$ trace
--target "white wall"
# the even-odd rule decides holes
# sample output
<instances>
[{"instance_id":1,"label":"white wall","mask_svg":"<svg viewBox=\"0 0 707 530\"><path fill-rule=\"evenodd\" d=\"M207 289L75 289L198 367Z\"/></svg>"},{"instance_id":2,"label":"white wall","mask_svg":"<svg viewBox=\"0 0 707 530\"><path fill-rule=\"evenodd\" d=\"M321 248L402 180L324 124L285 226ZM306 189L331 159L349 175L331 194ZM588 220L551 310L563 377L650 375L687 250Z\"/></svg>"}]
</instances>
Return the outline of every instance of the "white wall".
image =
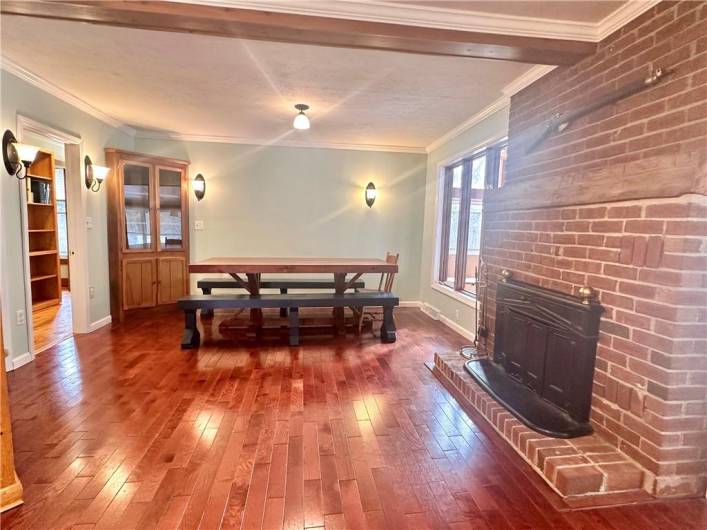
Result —
<instances>
[{"instance_id":1,"label":"white wall","mask_svg":"<svg viewBox=\"0 0 707 530\"><path fill-rule=\"evenodd\" d=\"M200 172L206 178L206 197L198 204L191 193L191 260L226 255L372 257L383 257L387 251L400 252L400 270L394 290L403 301L419 301L421 229L423 221L426 155L385 152L241 145L197 142L185 142L137 139L136 151L190 160L190 179ZM378 196L372 209L364 203L364 187L372 180L378 189ZM192 230L196 219L204 221L205 229L201 232ZM366 278L369 286L377 286L377 278Z\"/></svg>"},{"instance_id":2,"label":"white wall","mask_svg":"<svg viewBox=\"0 0 707 530\"><path fill-rule=\"evenodd\" d=\"M468 336L474 335L474 306L470 298L460 302L459 295L455 296L432 288L437 248L437 226L438 206L437 202L440 164L447 164L460 157L493 140L499 139L506 135L508 130L508 107L500 110L428 154L424 213L423 239L421 260L420 293L422 302L430 309L439 312L443 321L463 328Z\"/></svg>"},{"instance_id":3,"label":"white wall","mask_svg":"<svg viewBox=\"0 0 707 530\"><path fill-rule=\"evenodd\" d=\"M104 147L109 145L129 149L133 148L133 139L121 131L46 93L5 71L0 69L0 133L7 129L17 132L17 114L23 115L47 125L82 138L85 154L89 154L96 165L104 162ZM20 183L6 172L4 165L0 164L0 214L2 218L2 229L0 251L2 262L3 327L10 362L29 351L27 326L18 326L15 322L15 311L25 309L25 298L20 207ZM108 269L106 227L106 193L88 193L86 197L86 215L93 219L93 229L87 231L89 250L89 282L95 289L95 297L90 302L89 316L91 323L109 315Z\"/></svg>"}]
</instances>

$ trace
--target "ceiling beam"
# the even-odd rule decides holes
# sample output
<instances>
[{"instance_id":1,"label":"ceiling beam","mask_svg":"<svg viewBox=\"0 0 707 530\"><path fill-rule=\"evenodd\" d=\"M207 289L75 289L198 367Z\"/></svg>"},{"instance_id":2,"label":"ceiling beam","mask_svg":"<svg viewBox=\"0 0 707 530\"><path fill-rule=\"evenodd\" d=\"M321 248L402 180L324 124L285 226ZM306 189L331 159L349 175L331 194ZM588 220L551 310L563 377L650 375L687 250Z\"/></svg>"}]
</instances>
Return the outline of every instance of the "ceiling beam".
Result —
<instances>
[{"instance_id":1,"label":"ceiling beam","mask_svg":"<svg viewBox=\"0 0 707 530\"><path fill-rule=\"evenodd\" d=\"M595 52L597 44L588 42L464 31L283 13L166 1L131 1L109 0L90 1L68 0L2 0L0 10L4 14L19 15L151 30L292 43L436 55L507 60L537 64L570 65Z\"/></svg>"}]
</instances>

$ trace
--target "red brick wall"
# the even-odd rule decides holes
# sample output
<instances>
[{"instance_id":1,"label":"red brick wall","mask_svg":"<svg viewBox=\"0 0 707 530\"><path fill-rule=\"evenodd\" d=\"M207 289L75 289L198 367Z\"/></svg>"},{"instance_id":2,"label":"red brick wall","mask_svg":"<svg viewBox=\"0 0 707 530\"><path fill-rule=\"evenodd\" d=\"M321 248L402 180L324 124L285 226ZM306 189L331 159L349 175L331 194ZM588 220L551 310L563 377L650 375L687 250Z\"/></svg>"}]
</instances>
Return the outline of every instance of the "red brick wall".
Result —
<instances>
[{"instance_id":1,"label":"red brick wall","mask_svg":"<svg viewBox=\"0 0 707 530\"><path fill-rule=\"evenodd\" d=\"M501 269L508 268L521 280L574 294L582 284L594 287L604 308L596 365L592 418L596 430L650 473L647 488L659 496L704 494L707 474L707 86L707 3L661 3L599 44L597 53L572 67L555 70L512 98L510 115L508 185L490 196L485 205L483 251L489 273L489 325L493 332L495 284ZM557 112L572 111L632 81L646 77L653 66L669 67L675 71L657 86L582 118L526 155L531 129Z\"/></svg>"}]
</instances>

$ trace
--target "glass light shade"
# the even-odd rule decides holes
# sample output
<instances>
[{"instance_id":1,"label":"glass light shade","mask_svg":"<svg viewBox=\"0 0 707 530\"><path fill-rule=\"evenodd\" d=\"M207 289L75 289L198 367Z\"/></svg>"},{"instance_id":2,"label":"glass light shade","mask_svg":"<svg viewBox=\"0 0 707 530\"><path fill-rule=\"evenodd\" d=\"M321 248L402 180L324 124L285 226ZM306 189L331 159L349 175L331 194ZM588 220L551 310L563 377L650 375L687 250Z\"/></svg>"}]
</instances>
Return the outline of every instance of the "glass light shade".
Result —
<instances>
[{"instance_id":1,"label":"glass light shade","mask_svg":"<svg viewBox=\"0 0 707 530\"><path fill-rule=\"evenodd\" d=\"M377 191L374 184L371 182L369 182L365 190L365 201L368 206L372 207L373 203L374 203L377 196Z\"/></svg>"},{"instance_id":2,"label":"glass light shade","mask_svg":"<svg viewBox=\"0 0 707 530\"><path fill-rule=\"evenodd\" d=\"M18 154L19 159L23 162L28 162L30 163L34 161L40 148L28 144L24 144L16 143L15 148Z\"/></svg>"},{"instance_id":3,"label":"glass light shade","mask_svg":"<svg viewBox=\"0 0 707 530\"><path fill-rule=\"evenodd\" d=\"M98 183L102 183L108 175L110 168L104 166L92 165L93 176Z\"/></svg>"},{"instance_id":4,"label":"glass light shade","mask_svg":"<svg viewBox=\"0 0 707 530\"><path fill-rule=\"evenodd\" d=\"M310 128L310 122L308 117L302 111L295 116L293 123L293 128L301 130L305 130Z\"/></svg>"},{"instance_id":5,"label":"glass light shade","mask_svg":"<svg viewBox=\"0 0 707 530\"><path fill-rule=\"evenodd\" d=\"M195 176L192 182L192 189L197 200L197 201L201 201L204 197L205 193L206 184L204 176L200 173Z\"/></svg>"}]
</instances>

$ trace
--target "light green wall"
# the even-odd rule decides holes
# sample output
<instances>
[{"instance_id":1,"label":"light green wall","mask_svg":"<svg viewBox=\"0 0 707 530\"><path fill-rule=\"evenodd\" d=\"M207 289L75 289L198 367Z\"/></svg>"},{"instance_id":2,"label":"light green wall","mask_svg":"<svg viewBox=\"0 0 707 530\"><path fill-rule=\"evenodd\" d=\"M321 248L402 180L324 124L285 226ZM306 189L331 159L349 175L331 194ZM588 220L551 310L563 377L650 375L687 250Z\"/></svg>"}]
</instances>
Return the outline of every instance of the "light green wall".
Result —
<instances>
[{"instance_id":1,"label":"light green wall","mask_svg":"<svg viewBox=\"0 0 707 530\"><path fill-rule=\"evenodd\" d=\"M16 114L25 115L47 125L81 137L87 154L99 165L104 162L104 146L191 160L190 178L201 171L207 179L207 197L198 204L191 194L191 260L220 255L313 256L383 256L388 250L400 253L400 270L395 289L403 301L421 301L438 310L445 318L473 331L473 308L431 288L435 243L438 164L506 133L508 120L507 108L493 115L427 155L362 151L258 146L134 138L3 71L0 89L2 129L16 129ZM8 314L3 315L10 355L20 355L28 350L26 327L14 325L14 312L25 307L20 233L19 184L4 172L0 184L2 213L2 288ZM87 215L93 218L93 229L88 230L90 283L95 289L95 298L91 300L90 318L93 323L109 315L108 268L106 230L106 193L87 194ZM374 207L369 209L363 201L363 190L368 181L374 181L380 193ZM204 220L204 231L193 231L194 220ZM375 278L367 278L369 285L375 283Z\"/></svg>"},{"instance_id":2,"label":"light green wall","mask_svg":"<svg viewBox=\"0 0 707 530\"><path fill-rule=\"evenodd\" d=\"M426 155L346 150L257 146L213 143L137 139L135 149L140 152L185 159L191 162L190 177L203 172L207 183L205 199L197 203L191 193L191 260L197 260L222 255L383 257L386 251L400 252L400 273L396 280L395 291L403 301L419 301L421 230L423 221ZM364 187L372 180L378 189L378 196L373 208L368 208L364 201ZM193 231L194 220L204 220L204 231ZM375 286L377 279L367 277L368 285Z\"/></svg>"},{"instance_id":3,"label":"light green wall","mask_svg":"<svg viewBox=\"0 0 707 530\"><path fill-rule=\"evenodd\" d=\"M440 164L446 164L492 140L499 139L508 133L508 107L505 107L428 154L427 167L423 237L421 260L420 293L422 302L439 311L442 316L473 334L474 328L474 307L432 288L434 264L436 256L437 202Z\"/></svg>"},{"instance_id":4,"label":"light green wall","mask_svg":"<svg viewBox=\"0 0 707 530\"><path fill-rule=\"evenodd\" d=\"M110 147L191 160L191 176L201 171L207 178L207 197L198 205L191 195L191 220L204 220L205 231L191 231L191 259L220 255L363 256L383 256L388 250L400 253L400 271L395 290L403 301L420 300L419 284L425 185L426 155L345 150L274 147L136 139L2 70L0 74L1 128L16 131L18 113L83 139L83 153L89 154L96 164L104 164L104 147ZM3 170L0 180L2 286L6 345L11 360L29 351L27 327L15 325L15 311L25 308L20 207L20 184ZM87 229L89 272L89 284L95 288L95 297L90 300L90 322L98 321L109 315L106 193L86 193L86 215L92 217L93 229ZM370 210L363 201L363 189L369 181L374 181L380 193L375 204ZM372 286L377 278L368 278Z\"/></svg>"},{"instance_id":5,"label":"light green wall","mask_svg":"<svg viewBox=\"0 0 707 530\"><path fill-rule=\"evenodd\" d=\"M82 138L84 154L89 154L96 164L104 164L104 146L114 146L129 149L133 149L133 138L120 131L0 69L0 110L1 130L9 129L16 132L18 114L26 116L44 124ZM15 310L25 309L20 207L20 183L1 166L0 175L0 201L2 221L1 247L3 304L9 314L3 314L3 329L7 335L6 343L11 359L29 351L26 326L16 326L15 321ZM90 321L95 322L109 314L108 269L106 227L106 193L86 193L86 215L93 219L93 229L87 230L89 274L89 282L95 289L95 297L90 300Z\"/></svg>"}]
</instances>

